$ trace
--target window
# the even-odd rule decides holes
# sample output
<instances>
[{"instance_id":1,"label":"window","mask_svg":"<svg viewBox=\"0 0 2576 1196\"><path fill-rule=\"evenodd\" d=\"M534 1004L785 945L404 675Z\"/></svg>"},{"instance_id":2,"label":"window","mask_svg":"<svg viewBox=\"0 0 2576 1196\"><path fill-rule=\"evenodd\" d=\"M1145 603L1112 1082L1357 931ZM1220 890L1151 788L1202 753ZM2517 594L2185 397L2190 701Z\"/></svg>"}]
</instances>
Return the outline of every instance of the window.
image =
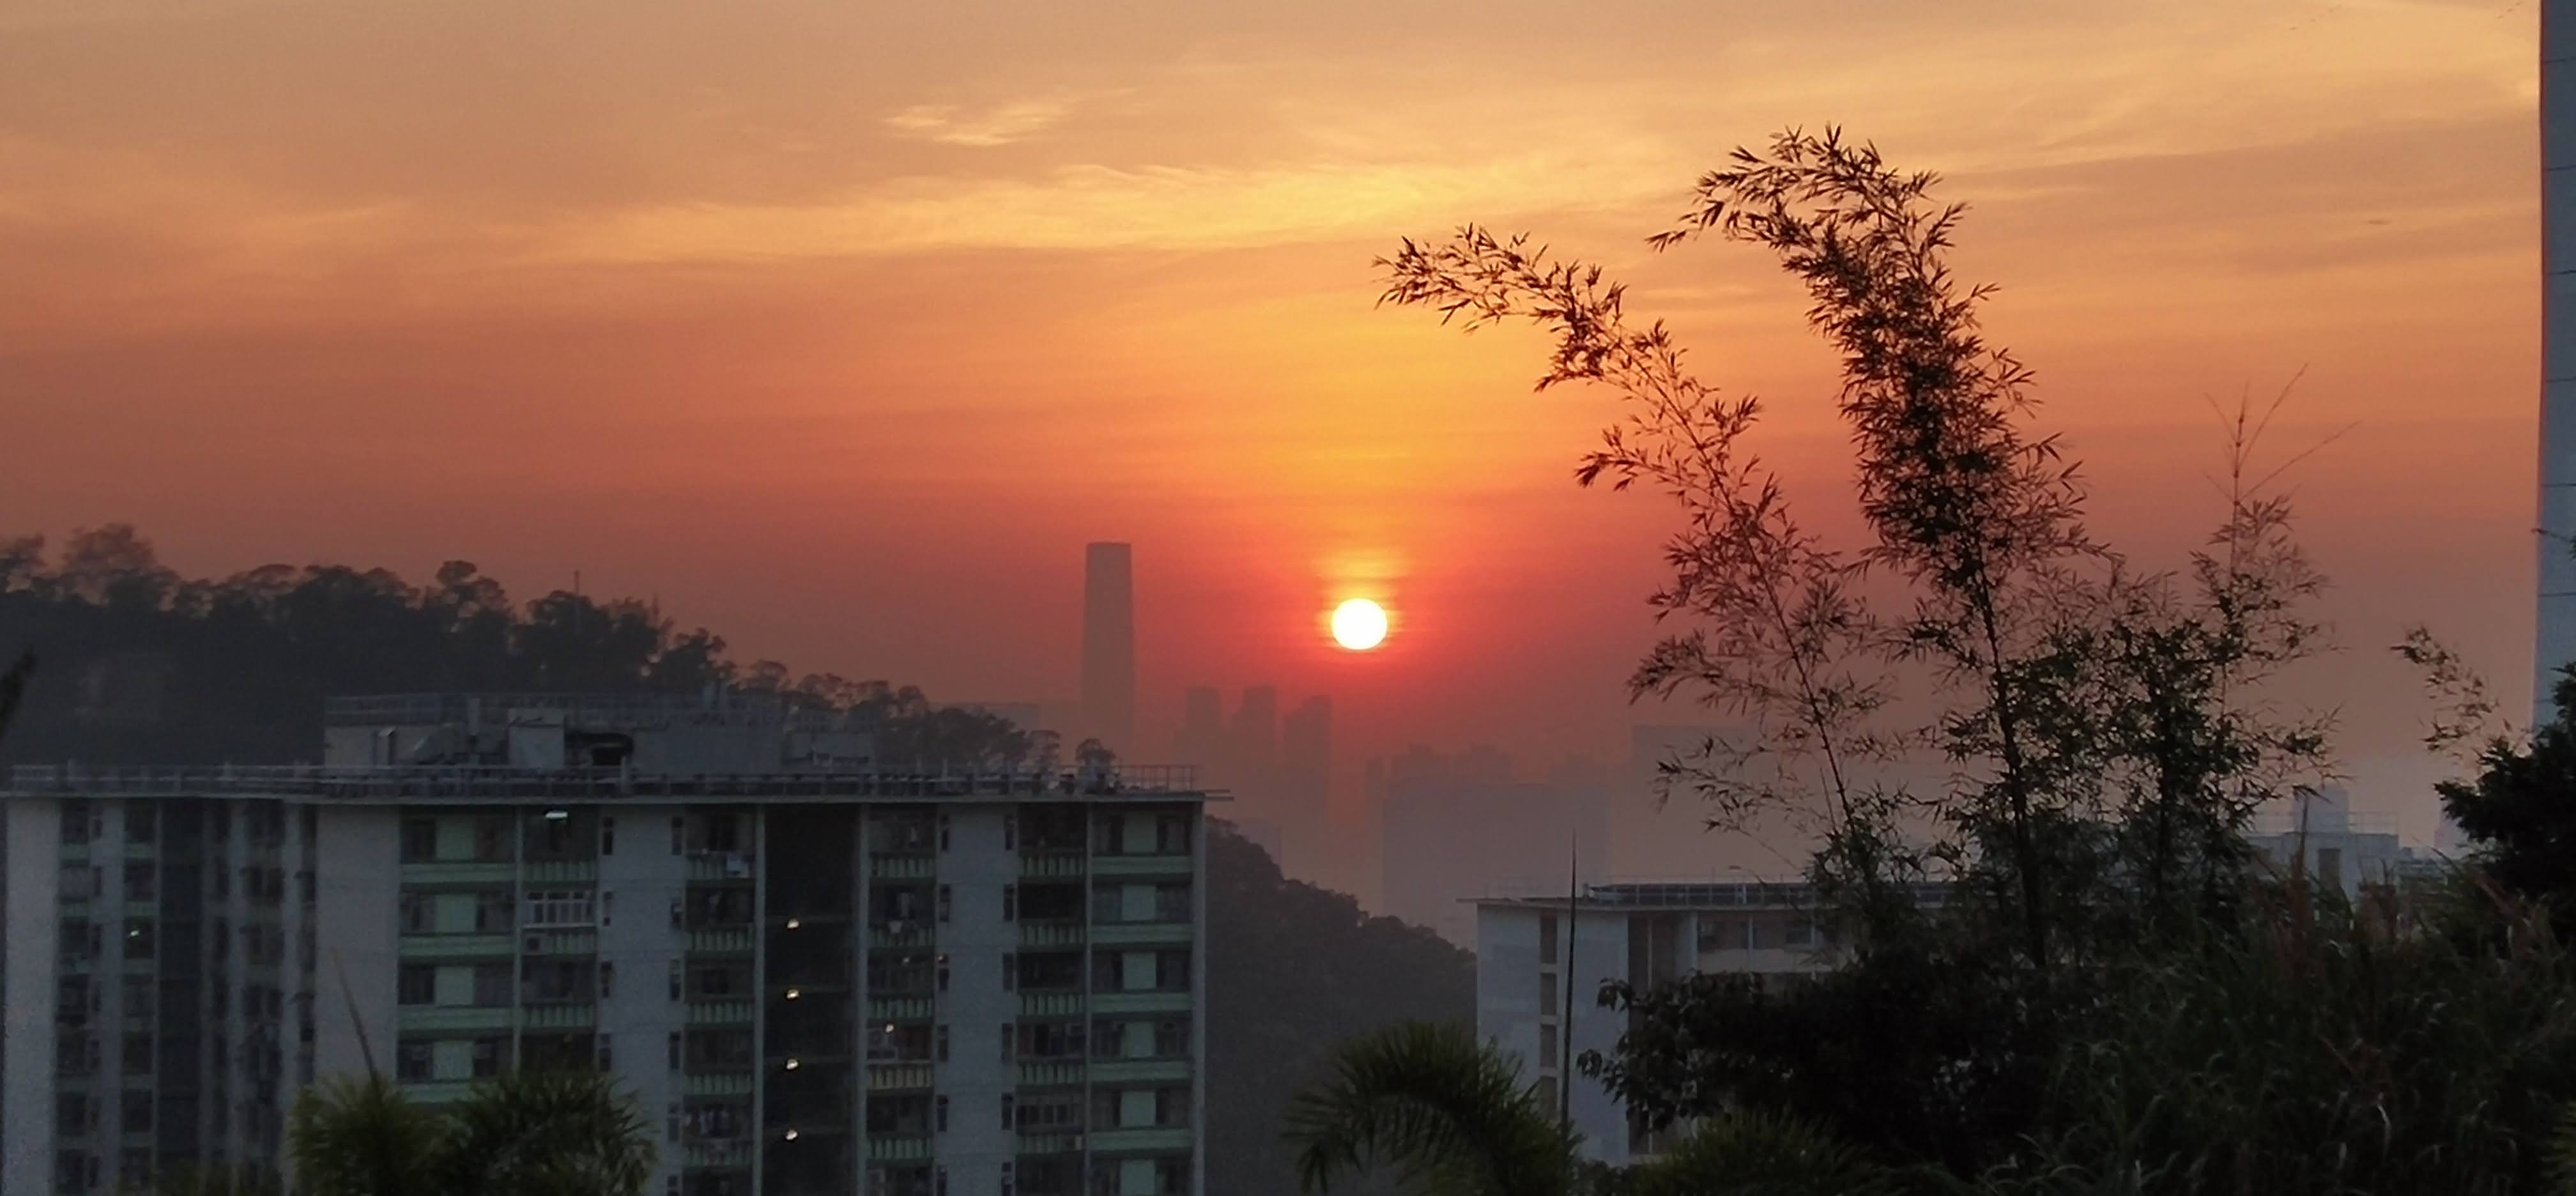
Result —
<instances>
[{"instance_id":1,"label":"window","mask_svg":"<svg viewBox=\"0 0 2576 1196\"><path fill-rule=\"evenodd\" d=\"M596 1061L597 1070L603 1074L613 1073L613 1060L610 1034L602 1033L597 1037Z\"/></svg>"},{"instance_id":2,"label":"window","mask_svg":"<svg viewBox=\"0 0 2576 1196\"><path fill-rule=\"evenodd\" d=\"M149 1132L152 1127L153 1092L148 1089L127 1089L122 1092L119 1124L120 1132L129 1133Z\"/></svg>"},{"instance_id":3,"label":"window","mask_svg":"<svg viewBox=\"0 0 2576 1196\"><path fill-rule=\"evenodd\" d=\"M77 845L89 843L93 836L93 815L88 801L79 799L62 802L60 817L60 842L66 845Z\"/></svg>"},{"instance_id":4,"label":"window","mask_svg":"<svg viewBox=\"0 0 2576 1196\"><path fill-rule=\"evenodd\" d=\"M472 1078L477 1079L495 1078L500 1073L505 1044L501 1039L485 1038L475 1040L472 1045L471 1056Z\"/></svg>"},{"instance_id":5,"label":"window","mask_svg":"<svg viewBox=\"0 0 2576 1196\"><path fill-rule=\"evenodd\" d=\"M577 890L540 890L528 892L526 899L527 916L523 924L528 927L589 926L595 923L592 892Z\"/></svg>"},{"instance_id":6,"label":"window","mask_svg":"<svg viewBox=\"0 0 2576 1196\"><path fill-rule=\"evenodd\" d=\"M1006 1067L1014 1061L1015 1043L1014 1026L1006 1023L999 1027L1000 1060Z\"/></svg>"},{"instance_id":7,"label":"window","mask_svg":"<svg viewBox=\"0 0 2576 1196\"><path fill-rule=\"evenodd\" d=\"M600 837L599 854L603 857L612 856L614 852L615 832L615 821L613 817L602 816L600 820Z\"/></svg>"},{"instance_id":8,"label":"window","mask_svg":"<svg viewBox=\"0 0 2576 1196\"><path fill-rule=\"evenodd\" d=\"M942 883L937 890L937 920L942 923L950 922L952 913L952 886Z\"/></svg>"},{"instance_id":9,"label":"window","mask_svg":"<svg viewBox=\"0 0 2576 1196\"><path fill-rule=\"evenodd\" d=\"M88 1132L90 1118L88 1100L85 1094L77 1092L60 1092L56 1094L57 1136L76 1137Z\"/></svg>"},{"instance_id":10,"label":"window","mask_svg":"<svg viewBox=\"0 0 2576 1196\"><path fill-rule=\"evenodd\" d=\"M1003 887L1002 898L1002 919L1007 922L1016 921L1017 895L1017 887L1013 884L1007 884Z\"/></svg>"},{"instance_id":11,"label":"window","mask_svg":"<svg viewBox=\"0 0 2576 1196\"><path fill-rule=\"evenodd\" d=\"M155 991L152 978L147 976L129 976L123 977L122 990L122 1016L130 1018L140 1017L147 1018L153 1015L155 1007Z\"/></svg>"},{"instance_id":12,"label":"window","mask_svg":"<svg viewBox=\"0 0 2576 1196\"><path fill-rule=\"evenodd\" d=\"M156 870L154 864L147 862L129 862L124 865L123 882L125 900L132 902L150 902L156 898Z\"/></svg>"},{"instance_id":13,"label":"window","mask_svg":"<svg viewBox=\"0 0 2576 1196\"><path fill-rule=\"evenodd\" d=\"M431 1043L420 1041L407 1041L400 1044L397 1054L397 1079L402 1082L415 1083L430 1081L433 1073L433 1051Z\"/></svg>"},{"instance_id":14,"label":"window","mask_svg":"<svg viewBox=\"0 0 2576 1196\"><path fill-rule=\"evenodd\" d=\"M150 919L136 918L126 920L124 936L124 956L129 962L152 958L156 939L154 922Z\"/></svg>"},{"instance_id":15,"label":"window","mask_svg":"<svg viewBox=\"0 0 2576 1196\"><path fill-rule=\"evenodd\" d=\"M1189 1037L1188 1022L1178 1019L1167 1019L1157 1023L1155 1040L1158 1054L1166 1058L1180 1058L1189 1055Z\"/></svg>"},{"instance_id":16,"label":"window","mask_svg":"<svg viewBox=\"0 0 2576 1196\"><path fill-rule=\"evenodd\" d=\"M1006 814L1002 821L1002 843L1004 851L1011 851L1016 850L1016 816Z\"/></svg>"},{"instance_id":17,"label":"window","mask_svg":"<svg viewBox=\"0 0 2576 1196\"><path fill-rule=\"evenodd\" d=\"M54 1191L71 1194L87 1193L95 1186L98 1171L96 1158L84 1151L67 1150L57 1153Z\"/></svg>"},{"instance_id":18,"label":"window","mask_svg":"<svg viewBox=\"0 0 2576 1196\"><path fill-rule=\"evenodd\" d=\"M935 978L936 990L941 993L949 992L950 974L950 957L944 953L937 956L935 967Z\"/></svg>"},{"instance_id":19,"label":"window","mask_svg":"<svg viewBox=\"0 0 2576 1196\"><path fill-rule=\"evenodd\" d=\"M936 1025L934 1038L935 1042L934 1052L936 1061L943 1063L949 1061L949 1028L946 1023Z\"/></svg>"},{"instance_id":20,"label":"window","mask_svg":"<svg viewBox=\"0 0 2576 1196\"><path fill-rule=\"evenodd\" d=\"M1701 950L1741 950L1748 946L1747 922L1739 918L1718 918L1702 917L1699 928L1699 946Z\"/></svg>"},{"instance_id":21,"label":"window","mask_svg":"<svg viewBox=\"0 0 2576 1196\"><path fill-rule=\"evenodd\" d=\"M1786 946L1796 948L1812 947L1820 944L1820 937L1813 922L1804 918L1796 918L1788 921L1784 927L1784 942Z\"/></svg>"},{"instance_id":22,"label":"window","mask_svg":"<svg viewBox=\"0 0 2576 1196\"><path fill-rule=\"evenodd\" d=\"M157 835L157 810L149 804L129 801L125 806L124 820L126 841L130 844L150 844L155 842Z\"/></svg>"},{"instance_id":23,"label":"window","mask_svg":"<svg viewBox=\"0 0 2576 1196\"><path fill-rule=\"evenodd\" d=\"M473 1004L477 1007L490 1008L512 1005L511 994L513 978L511 965L504 963L476 964L473 969Z\"/></svg>"},{"instance_id":24,"label":"window","mask_svg":"<svg viewBox=\"0 0 2576 1196\"><path fill-rule=\"evenodd\" d=\"M1538 934L1538 953L1541 961L1552 962L1557 958L1558 925L1556 915L1552 914L1543 914L1539 917Z\"/></svg>"},{"instance_id":25,"label":"window","mask_svg":"<svg viewBox=\"0 0 2576 1196\"><path fill-rule=\"evenodd\" d=\"M679 1071L682 1066L682 1055L683 1037L681 1033L675 1031L668 1035L668 1068L673 1071Z\"/></svg>"},{"instance_id":26,"label":"window","mask_svg":"<svg viewBox=\"0 0 2576 1196\"><path fill-rule=\"evenodd\" d=\"M398 904L400 932L407 935L429 934L433 932L435 925L433 899L430 894L407 892L400 895Z\"/></svg>"},{"instance_id":27,"label":"window","mask_svg":"<svg viewBox=\"0 0 2576 1196\"><path fill-rule=\"evenodd\" d=\"M437 859L437 822L431 818L407 818L402 822L400 830L400 858L403 863L425 863Z\"/></svg>"},{"instance_id":28,"label":"window","mask_svg":"<svg viewBox=\"0 0 2576 1196\"><path fill-rule=\"evenodd\" d=\"M670 821L671 841L670 854L677 856L684 854L685 834L685 818L681 816L673 816Z\"/></svg>"},{"instance_id":29,"label":"window","mask_svg":"<svg viewBox=\"0 0 2576 1196\"><path fill-rule=\"evenodd\" d=\"M675 1002L682 1000L684 993L684 972L682 963L675 959L670 962L668 972L668 1000Z\"/></svg>"},{"instance_id":30,"label":"window","mask_svg":"<svg viewBox=\"0 0 2576 1196\"><path fill-rule=\"evenodd\" d=\"M496 816L476 817L473 828L474 842L474 860L481 862L505 862L511 859L511 824L507 818Z\"/></svg>"},{"instance_id":31,"label":"window","mask_svg":"<svg viewBox=\"0 0 2576 1196\"><path fill-rule=\"evenodd\" d=\"M1017 975L1019 970L1018 958L1015 953L1005 953L1002 959L1002 987L1006 991L1015 991Z\"/></svg>"},{"instance_id":32,"label":"window","mask_svg":"<svg viewBox=\"0 0 2576 1196\"><path fill-rule=\"evenodd\" d=\"M1540 1030L1540 1041L1539 1064L1540 1068L1554 1068L1558 1066L1558 1057L1560 1052L1558 1027L1551 1025L1541 1025Z\"/></svg>"},{"instance_id":33,"label":"window","mask_svg":"<svg viewBox=\"0 0 2576 1196\"><path fill-rule=\"evenodd\" d=\"M950 1098L945 1095L935 1096L934 1107L934 1132L943 1133L947 1132Z\"/></svg>"},{"instance_id":34,"label":"window","mask_svg":"<svg viewBox=\"0 0 2576 1196\"><path fill-rule=\"evenodd\" d=\"M147 1033L130 1033L122 1037L122 1073L129 1076L148 1075L152 1073L152 1036Z\"/></svg>"},{"instance_id":35,"label":"window","mask_svg":"<svg viewBox=\"0 0 2576 1196\"><path fill-rule=\"evenodd\" d=\"M611 999L615 971L613 962L602 961L598 966L598 988L597 995L599 1000L605 1001Z\"/></svg>"},{"instance_id":36,"label":"window","mask_svg":"<svg viewBox=\"0 0 2576 1196\"><path fill-rule=\"evenodd\" d=\"M938 844L939 850L944 852L949 850L951 841L950 830L950 817L944 814L939 817L937 826Z\"/></svg>"},{"instance_id":37,"label":"window","mask_svg":"<svg viewBox=\"0 0 2576 1196\"><path fill-rule=\"evenodd\" d=\"M1560 992L1556 975L1543 972L1538 974L1539 988L1539 1012L1542 1017L1553 1017L1559 1015Z\"/></svg>"},{"instance_id":38,"label":"window","mask_svg":"<svg viewBox=\"0 0 2576 1196\"><path fill-rule=\"evenodd\" d=\"M98 871L93 868L75 867L63 867L59 874L59 894L62 901L69 902L87 901L98 895Z\"/></svg>"},{"instance_id":39,"label":"window","mask_svg":"<svg viewBox=\"0 0 2576 1196\"><path fill-rule=\"evenodd\" d=\"M1001 1125L1006 1132L1014 1128L1015 1106L1015 1098L1013 1094L1005 1093L1000 1096Z\"/></svg>"}]
</instances>

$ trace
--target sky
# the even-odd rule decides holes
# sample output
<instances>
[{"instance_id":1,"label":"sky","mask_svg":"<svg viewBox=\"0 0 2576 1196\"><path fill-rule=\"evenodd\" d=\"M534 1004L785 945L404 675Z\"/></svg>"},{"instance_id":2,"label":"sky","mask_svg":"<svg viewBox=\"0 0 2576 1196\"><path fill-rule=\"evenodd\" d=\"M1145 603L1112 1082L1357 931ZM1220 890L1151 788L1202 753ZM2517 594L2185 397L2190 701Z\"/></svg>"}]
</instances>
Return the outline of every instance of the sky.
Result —
<instances>
[{"instance_id":1,"label":"sky","mask_svg":"<svg viewBox=\"0 0 2576 1196\"><path fill-rule=\"evenodd\" d=\"M2144 566L2171 567L2221 515L2214 409L2298 383L2271 441L2283 457L2349 428L2290 475L2343 651L2289 679L2287 698L2338 708L2361 796L2429 831L2411 676L2383 650L2412 622L2429 623L2514 696L2529 684L2538 357L2536 5L2509 0L1728 3L954 3L13 0L0 15L0 533L135 522L183 570L220 574L275 561L385 564L422 578L443 559L471 559L527 597L564 585L649 597L756 656L983 701L1073 695L1083 542L1135 543L1146 758L1197 682L1334 695L1342 765L1413 743L1494 742L1535 767L1565 751L1624 756L1628 724L1691 717L1627 705L1622 680L1656 633L1644 603L1673 514L1658 498L1578 490L1569 471L1616 407L1603 393L1531 392L1544 345L1521 329L1462 336L1419 310L1377 310L1377 255L1469 220L1521 231L1630 280L1632 310L1669 320L1708 380L1771 403L1763 444L1826 527L1851 528L1830 353L1801 327L1802 297L1754 250L1710 242L1655 256L1641 242L1682 210L1697 172L1784 127L1838 124L1971 205L1956 267L2000 286L1988 329L2038 371L2041 419L2084 462L2095 529ZM1386 648L1362 657L1330 648L1322 614L1343 596L1379 597L1397 619Z\"/></svg>"}]
</instances>

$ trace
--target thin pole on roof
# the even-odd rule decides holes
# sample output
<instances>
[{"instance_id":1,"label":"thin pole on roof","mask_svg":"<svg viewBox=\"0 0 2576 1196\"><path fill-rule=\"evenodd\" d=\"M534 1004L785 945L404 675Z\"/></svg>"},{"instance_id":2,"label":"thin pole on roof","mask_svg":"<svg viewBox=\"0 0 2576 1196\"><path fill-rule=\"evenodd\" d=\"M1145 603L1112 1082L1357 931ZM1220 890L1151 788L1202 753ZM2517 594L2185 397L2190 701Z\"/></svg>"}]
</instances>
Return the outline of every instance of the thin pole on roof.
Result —
<instances>
[{"instance_id":1,"label":"thin pole on roof","mask_svg":"<svg viewBox=\"0 0 2576 1196\"><path fill-rule=\"evenodd\" d=\"M1559 1058L1559 1105L1561 1134L1571 1137L1571 1099L1574 1041L1573 1035L1575 1012L1574 1000L1575 950L1579 909L1579 881L1577 867L1579 832L1569 832L1568 898L1565 940L1564 993L1561 1018L1562 1031Z\"/></svg>"}]
</instances>

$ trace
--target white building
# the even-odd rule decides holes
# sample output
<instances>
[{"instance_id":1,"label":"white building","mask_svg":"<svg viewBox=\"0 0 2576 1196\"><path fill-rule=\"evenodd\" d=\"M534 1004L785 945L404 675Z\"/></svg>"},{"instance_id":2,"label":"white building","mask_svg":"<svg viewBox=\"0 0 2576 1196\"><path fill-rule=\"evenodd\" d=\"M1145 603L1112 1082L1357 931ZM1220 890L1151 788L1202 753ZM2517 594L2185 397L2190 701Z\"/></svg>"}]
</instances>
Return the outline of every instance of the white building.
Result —
<instances>
[{"instance_id":1,"label":"white building","mask_svg":"<svg viewBox=\"0 0 2576 1196\"><path fill-rule=\"evenodd\" d=\"M0 1053L0 1194L109 1191L185 1165L279 1165L285 1109L314 1078L386 1070L423 1102L446 1102L511 1066L599 1067L625 1081L659 1132L660 1173L649 1190L676 1196L857 1195L1163 1196L1201 1191L1204 800L1186 774L1134 767L1086 774L891 775L869 768L865 734L829 719L741 701L426 696L333 702L324 767L95 773L20 768L0 788L0 916L6 916L6 1050Z\"/></svg>"},{"instance_id":2,"label":"white building","mask_svg":"<svg viewBox=\"0 0 2576 1196\"><path fill-rule=\"evenodd\" d=\"M1613 980L1645 988L1692 973L1740 973L1775 983L1830 968L1835 952L1812 915L1814 895L1804 883L1613 883L1582 886L1579 901L1565 897L1496 897L1477 900L1477 1028L1480 1035L1521 1061L1524 1076L1539 1082L1552 1114L1569 1068L1587 1051L1612 1054L1626 1018L1596 1005L1600 986ZM1662 1136L1645 1133L1602 1086L1576 1072L1571 1079L1570 1123L1584 1136L1588 1158L1622 1166L1662 1151ZM1918 899L1938 902L1940 890L1935 885L1918 892Z\"/></svg>"}]
</instances>

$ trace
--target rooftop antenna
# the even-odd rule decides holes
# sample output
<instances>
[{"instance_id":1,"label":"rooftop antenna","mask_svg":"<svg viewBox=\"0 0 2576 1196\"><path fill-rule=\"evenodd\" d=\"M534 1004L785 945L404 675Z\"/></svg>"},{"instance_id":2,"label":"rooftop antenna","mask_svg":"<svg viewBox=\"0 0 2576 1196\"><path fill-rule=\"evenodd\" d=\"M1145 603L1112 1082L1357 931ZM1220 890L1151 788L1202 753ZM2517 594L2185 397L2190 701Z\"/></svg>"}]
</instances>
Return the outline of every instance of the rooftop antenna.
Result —
<instances>
[{"instance_id":1,"label":"rooftop antenna","mask_svg":"<svg viewBox=\"0 0 2576 1196\"><path fill-rule=\"evenodd\" d=\"M1564 992L1561 1007L1561 1037L1559 1057L1559 1118L1561 1135L1571 1138L1571 1099L1573 1063L1575 1006L1574 1002L1575 950L1579 911L1579 882L1577 868L1579 832L1569 831L1567 918L1564 940L1565 954L1563 973Z\"/></svg>"}]
</instances>

